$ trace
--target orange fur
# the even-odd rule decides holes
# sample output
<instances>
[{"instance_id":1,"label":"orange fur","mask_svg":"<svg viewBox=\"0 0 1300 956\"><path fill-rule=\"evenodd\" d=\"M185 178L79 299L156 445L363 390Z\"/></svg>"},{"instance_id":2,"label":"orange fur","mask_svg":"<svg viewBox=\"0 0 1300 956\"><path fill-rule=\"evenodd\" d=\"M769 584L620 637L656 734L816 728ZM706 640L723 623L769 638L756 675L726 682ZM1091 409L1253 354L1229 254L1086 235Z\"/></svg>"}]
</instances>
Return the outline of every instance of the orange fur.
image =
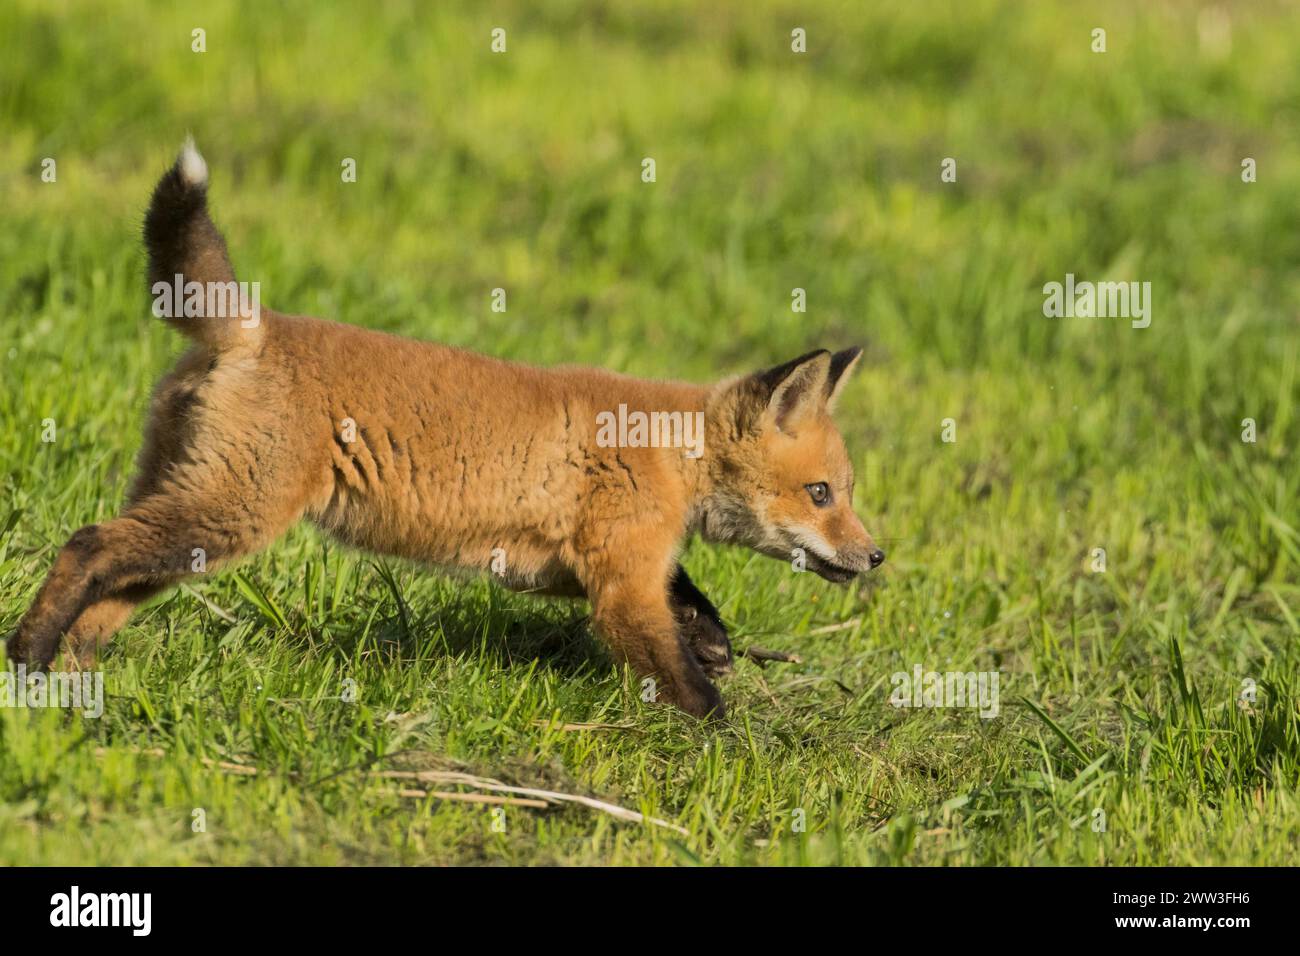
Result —
<instances>
[{"instance_id":1,"label":"orange fur","mask_svg":"<svg viewBox=\"0 0 1300 956\"><path fill-rule=\"evenodd\" d=\"M136 481L119 518L78 530L64 548L10 644L10 655L48 665L62 640L83 659L111 637L139 602L190 573L197 548L210 569L263 548L303 517L349 545L437 565L496 570L509 587L589 598L597 631L616 656L656 683L657 695L696 715L723 714L723 702L707 675L721 673L732 657L720 619L675 561L682 540L692 532L787 559L797 547L808 552L810 569L839 581L884 560L851 508L853 470L829 411L859 352L816 352L776 369L713 386L641 380L591 368L542 369L326 321L263 311L255 324L234 313L170 321L197 341L156 388ZM176 273L199 282L234 280L224 243L206 215L206 188L178 161L156 190L146 231L155 282ZM680 447L603 447L597 419L623 406L629 412L702 414L703 454L693 458ZM808 486L825 481L830 500L817 505Z\"/></svg>"}]
</instances>

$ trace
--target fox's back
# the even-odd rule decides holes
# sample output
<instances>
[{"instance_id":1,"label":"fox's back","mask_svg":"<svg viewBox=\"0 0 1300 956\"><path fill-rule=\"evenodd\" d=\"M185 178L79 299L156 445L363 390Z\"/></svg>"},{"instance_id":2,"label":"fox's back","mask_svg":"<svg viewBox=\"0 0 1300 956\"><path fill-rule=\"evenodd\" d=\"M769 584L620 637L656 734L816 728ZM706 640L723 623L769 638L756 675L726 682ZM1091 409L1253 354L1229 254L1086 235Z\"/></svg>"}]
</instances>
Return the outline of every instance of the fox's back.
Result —
<instances>
[{"instance_id":1,"label":"fox's back","mask_svg":"<svg viewBox=\"0 0 1300 956\"><path fill-rule=\"evenodd\" d=\"M312 318L264 313L263 346L240 387L256 382L254 402L283 411L285 431L306 441L318 485L308 515L353 544L449 564L484 565L498 546L557 554L574 538L590 506L609 507L610 492L672 494L672 487L655 487L656 457L675 452L659 449L604 448L597 441L597 414L628 404L651 407L697 405L703 392L695 386L647 382L591 368L540 369L455 348Z\"/></svg>"}]
</instances>

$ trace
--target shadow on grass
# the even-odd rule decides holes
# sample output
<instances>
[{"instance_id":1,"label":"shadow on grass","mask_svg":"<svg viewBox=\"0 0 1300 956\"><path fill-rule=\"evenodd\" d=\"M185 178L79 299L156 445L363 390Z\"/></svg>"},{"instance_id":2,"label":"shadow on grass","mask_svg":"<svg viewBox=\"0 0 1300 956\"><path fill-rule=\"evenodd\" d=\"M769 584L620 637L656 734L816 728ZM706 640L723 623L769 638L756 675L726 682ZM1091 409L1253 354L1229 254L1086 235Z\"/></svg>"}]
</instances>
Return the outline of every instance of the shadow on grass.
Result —
<instances>
[{"instance_id":1,"label":"shadow on grass","mask_svg":"<svg viewBox=\"0 0 1300 956\"><path fill-rule=\"evenodd\" d=\"M340 663L373 654L391 662L442 657L473 658L505 667L535 660L541 667L569 677L611 666L605 650L592 635L584 602L556 599L547 601L489 590L486 602L480 588L415 601L414 607L400 599L396 607L357 623L294 627L277 638L308 652L331 657Z\"/></svg>"}]
</instances>

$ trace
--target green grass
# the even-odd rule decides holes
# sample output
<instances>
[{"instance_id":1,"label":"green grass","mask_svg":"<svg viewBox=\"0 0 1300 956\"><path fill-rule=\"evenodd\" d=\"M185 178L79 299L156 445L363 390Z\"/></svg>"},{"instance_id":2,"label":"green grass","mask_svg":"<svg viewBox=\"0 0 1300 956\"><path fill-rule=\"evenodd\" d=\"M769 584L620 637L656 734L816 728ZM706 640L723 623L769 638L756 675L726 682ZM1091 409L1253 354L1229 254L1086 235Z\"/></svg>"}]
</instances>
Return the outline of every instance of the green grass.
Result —
<instances>
[{"instance_id":1,"label":"green grass","mask_svg":"<svg viewBox=\"0 0 1300 956\"><path fill-rule=\"evenodd\" d=\"M692 543L684 563L733 625L735 643L798 652L802 664L739 665L724 687L732 716L713 727L643 703L588 633L585 610L339 549L305 527L242 566L156 600L133 619L102 662L109 698L104 717L0 708L0 863L526 863L1291 864L1300 849L1300 471L1296 464L1300 293L1300 11L1279 3L1225 3L1230 48L1216 16L1188 4L610 2L391 4L359 14L307 2L164 5L16 2L0 9L0 633L14 627L68 534L116 512L129 477L149 389L182 346L149 312L137 231L152 182L191 130L212 166L212 200L242 278L261 281L264 303L543 363L586 362L638 374L705 380L774 363L818 346L867 345L867 362L843 400L841 421L858 469L858 509L891 556L877 584L838 589L769 560ZM687 835L578 808L508 808L498 833L489 807L404 796L375 770L451 769L601 798L675 822ZM1043 317L1041 287L1066 275L1152 282L1153 323ZM914 667L1001 673L1001 714L889 706L890 675ZM508 54L488 52L492 27L508 28ZM792 27L808 30L808 54L790 53ZM958 159L958 183L940 183L940 161ZM808 313L791 313L791 288L807 289ZM358 182L340 183L342 158L357 159ZM190 53L190 29L202 26L209 52ZM1095 26L1108 29L1108 53L1089 50ZM508 289L508 312L490 311L492 288ZM40 181L42 158L57 160L57 183ZM640 182L645 156L657 159L657 183ZM1240 180L1245 156L1258 161L1258 182ZM1091 549L1106 549L1106 573L1090 571ZM1238 705L1244 680L1258 687L1254 705ZM939 440L944 418L957 421L957 442ZM1246 417L1257 420L1258 442L1240 440Z\"/></svg>"}]
</instances>

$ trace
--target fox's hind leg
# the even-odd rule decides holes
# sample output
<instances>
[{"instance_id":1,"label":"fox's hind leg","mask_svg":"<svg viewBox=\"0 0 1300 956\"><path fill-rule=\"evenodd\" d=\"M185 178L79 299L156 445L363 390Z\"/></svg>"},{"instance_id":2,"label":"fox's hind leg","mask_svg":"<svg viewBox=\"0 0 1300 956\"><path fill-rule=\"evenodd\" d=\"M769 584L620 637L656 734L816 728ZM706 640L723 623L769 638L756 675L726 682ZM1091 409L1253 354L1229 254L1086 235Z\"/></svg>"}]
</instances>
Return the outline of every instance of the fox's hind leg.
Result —
<instances>
[{"instance_id":1,"label":"fox's hind leg","mask_svg":"<svg viewBox=\"0 0 1300 956\"><path fill-rule=\"evenodd\" d=\"M734 658L727 630L716 607L695 585L679 563L675 569L670 585L670 599L682 636L706 675L712 679L730 674L733 668Z\"/></svg>"},{"instance_id":2,"label":"fox's hind leg","mask_svg":"<svg viewBox=\"0 0 1300 956\"><path fill-rule=\"evenodd\" d=\"M175 426L186 418L191 395L175 388L170 380L164 380L154 397L155 411L147 428L135 478L125 504L128 510L139 501L160 492L171 463L183 459L185 431ZM123 627L138 606L166 588L166 583L146 582L131 585L97 599L92 599L69 627L64 638L64 648L76 664L83 667L91 664L99 648L109 642L115 633Z\"/></svg>"},{"instance_id":3,"label":"fox's hind leg","mask_svg":"<svg viewBox=\"0 0 1300 956\"><path fill-rule=\"evenodd\" d=\"M211 569L216 564L249 554L269 543L297 519L295 509L255 507L256 496L250 488L244 500L237 489L204 492L192 484L173 484L173 491L161 491L133 503L116 519L82 528L69 539L8 645L9 657L34 666L49 666L66 634L70 651L83 660L97 645L106 642L141 601L189 575Z\"/></svg>"},{"instance_id":4,"label":"fox's hind leg","mask_svg":"<svg viewBox=\"0 0 1300 956\"><path fill-rule=\"evenodd\" d=\"M108 643L125 624L138 606L166 588L167 584L143 583L126 587L89 603L69 627L63 641L63 648L77 667L87 667L92 664L100 647Z\"/></svg>"}]
</instances>

